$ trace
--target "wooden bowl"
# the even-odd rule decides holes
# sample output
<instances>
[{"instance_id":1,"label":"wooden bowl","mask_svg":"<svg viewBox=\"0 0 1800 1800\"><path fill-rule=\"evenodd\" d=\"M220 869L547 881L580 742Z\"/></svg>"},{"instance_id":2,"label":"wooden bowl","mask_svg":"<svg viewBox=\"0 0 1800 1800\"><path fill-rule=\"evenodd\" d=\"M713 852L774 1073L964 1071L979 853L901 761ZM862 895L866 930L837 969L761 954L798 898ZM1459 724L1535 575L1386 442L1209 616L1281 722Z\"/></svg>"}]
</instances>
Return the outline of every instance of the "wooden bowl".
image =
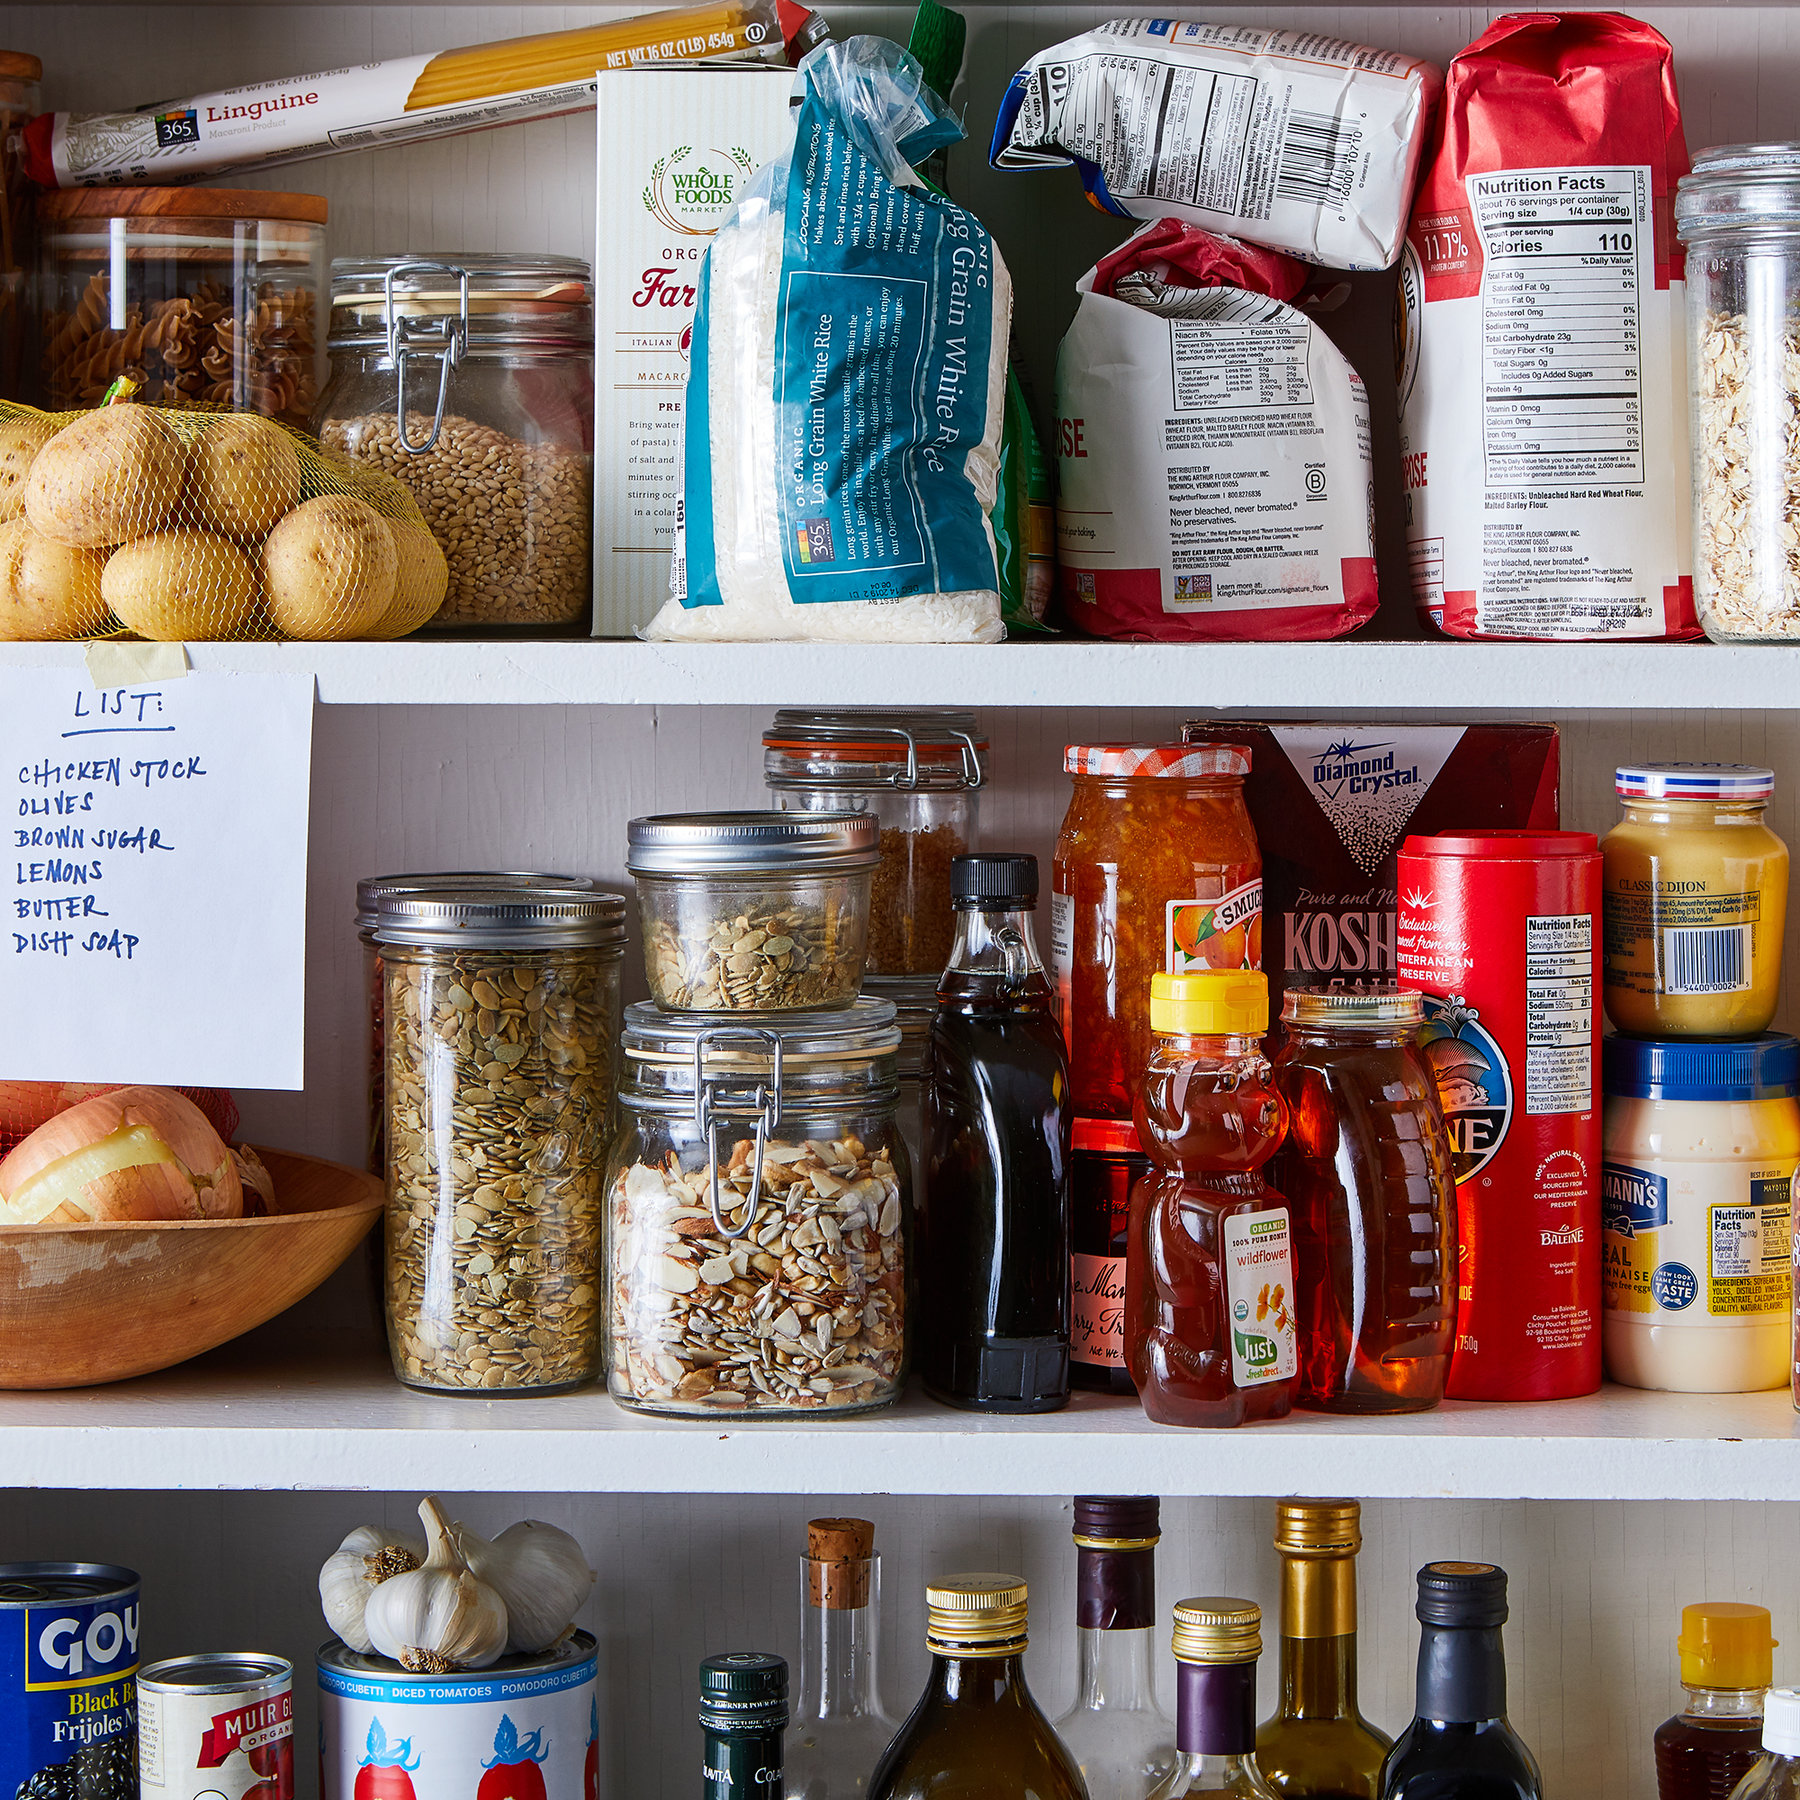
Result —
<instances>
[{"instance_id":1,"label":"wooden bowl","mask_svg":"<svg viewBox=\"0 0 1800 1800\"><path fill-rule=\"evenodd\" d=\"M0 1226L0 1389L46 1389L98 1384L169 1368L262 1324L309 1293L338 1268L373 1225L384 1203L383 1182L359 1169L282 1151L262 1150L280 1212L270 1216L238 1219Z\"/></svg>"}]
</instances>

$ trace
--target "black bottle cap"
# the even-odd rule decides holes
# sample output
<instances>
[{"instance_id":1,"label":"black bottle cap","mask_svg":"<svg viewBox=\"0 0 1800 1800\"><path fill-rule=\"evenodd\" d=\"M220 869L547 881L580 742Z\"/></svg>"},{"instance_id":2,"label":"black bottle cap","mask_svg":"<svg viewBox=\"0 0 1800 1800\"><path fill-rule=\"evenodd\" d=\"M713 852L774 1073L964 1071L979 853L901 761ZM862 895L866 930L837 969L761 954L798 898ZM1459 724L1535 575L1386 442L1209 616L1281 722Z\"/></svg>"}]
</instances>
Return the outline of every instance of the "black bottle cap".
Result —
<instances>
[{"instance_id":1,"label":"black bottle cap","mask_svg":"<svg viewBox=\"0 0 1800 1800\"><path fill-rule=\"evenodd\" d=\"M784 1727L788 1722L788 1665L782 1657L765 1653L743 1652L710 1657L701 1664L701 1702L699 1715L701 1726L720 1731L756 1731Z\"/></svg>"},{"instance_id":2,"label":"black bottle cap","mask_svg":"<svg viewBox=\"0 0 1800 1800\"><path fill-rule=\"evenodd\" d=\"M1110 1542L1144 1548L1159 1537L1160 1500L1155 1497L1079 1496L1074 1499L1074 1535L1077 1542L1099 1548Z\"/></svg>"},{"instance_id":3,"label":"black bottle cap","mask_svg":"<svg viewBox=\"0 0 1800 1800\"><path fill-rule=\"evenodd\" d=\"M1034 910L1038 893L1038 873L1036 856L1022 853L977 853L954 856L949 867L952 908L987 910Z\"/></svg>"},{"instance_id":4,"label":"black bottle cap","mask_svg":"<svg viewBox=\"0 0 1800 1800\"><path fill-rule=\"evenodd\" d=\"M1504 1624L1508 1617L1506 1571L1490 1564L1448 1561L1425 1565L1418 1573L1417 1619L1426 1624L1470 1628L1490 1628Z\"/></svg>"}]
</instances>

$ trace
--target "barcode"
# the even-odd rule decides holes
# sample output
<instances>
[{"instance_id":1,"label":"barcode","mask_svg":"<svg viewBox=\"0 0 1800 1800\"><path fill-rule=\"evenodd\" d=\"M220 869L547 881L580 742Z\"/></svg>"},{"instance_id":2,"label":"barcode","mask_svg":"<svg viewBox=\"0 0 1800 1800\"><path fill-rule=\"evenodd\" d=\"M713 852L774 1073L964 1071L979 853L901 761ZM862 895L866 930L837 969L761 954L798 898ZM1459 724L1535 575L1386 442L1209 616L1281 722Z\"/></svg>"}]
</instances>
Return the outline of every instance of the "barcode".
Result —
<instances>
[{"instance_id":1,"label":"barcode","mask_svg":"<svg viewBox=\"0 0 1800 1800\"><path fill-rule=\"evenodd\" d=\"M1696 928L1667 928L1663 933L1662 989L1667 994L1711 994L1739 992L1749 990L1749 923L1729 926Z\"/></svg>"},{"instance_id":2,"label":"barcode","mask_svg":"<svg viewBox=\"0 0 1800 1800\"><path fill-rule=\"evenodd\" d=\"M1280 198L1316 204L1346 200L1354 180L1356 157L1362 130L1331 115L1294 111L1288 115L1277 189Z\"/></svg>"}]
</instances>

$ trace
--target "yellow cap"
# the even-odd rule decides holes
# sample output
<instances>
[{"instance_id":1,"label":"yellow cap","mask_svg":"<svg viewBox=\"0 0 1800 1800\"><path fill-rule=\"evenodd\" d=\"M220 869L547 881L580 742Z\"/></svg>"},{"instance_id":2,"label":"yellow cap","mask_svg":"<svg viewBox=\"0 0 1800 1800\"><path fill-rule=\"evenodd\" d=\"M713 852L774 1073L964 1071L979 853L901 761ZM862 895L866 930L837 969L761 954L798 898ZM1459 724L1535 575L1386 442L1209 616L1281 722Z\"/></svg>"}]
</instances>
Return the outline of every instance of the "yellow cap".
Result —
<instances>
[{"instance_id":1,"label":"yellow cap","mask_svg":"<svg viewBox=\"0 0 1800 1800\"><path fill-rule=\"evenodd\" d=\"M1772 1650L1778 1643L1772 1636L1771 1612L1761 1606L1729 1602L1705 1602L1683 1608L1681 1633L1677 1641L1682 1682L1685 1686L1742 1690L1767 1688L1772 1680Z\"/></svg>"},{"instance_id":2,"label":"yellow cap","mask_svg":"<svg viewBox=\"0 0 1800 1800\"><path fill-rule=\"evenodd\" d=\"M1350 1557L1361 1549L1360 1504L1355 1501L1334 1500L1278 1501L1275 1548L1286 1555L1300 1557Z\"/></svg>"},{"instance_id":3,"label":"yellow cap","mask_svg":"<svg viewBox=\"0 0 1800 1800\"><path fill-rule=\"evenodd\" d=\"M1021 1653L1027 1645L1028 1591L1024 1579L1010 1574L978 1573L952 1576L927 1585L928 1622L927 1647L935 1653L953 1656L1003 1656Z\"/></svg>"},{"instance_id":4,"label":"yellow cap","mask_svg":"<svg viewBox=\"0 0 1800 1800\"><path fill-rule=\"evenodd\" d=\"M1231 1597L1209 1596L1187 1599L1174 1605L1173 1652L1179 1661L1192 1664L1217 1664L1254 1662L1261 1650L1261 1610L1257 1604Z\"/></svg>"},{"instance_id":5,"label":"yellow cap","mask_svg":"<svg viewBox=\"0 0 1800 1800\"><path fill-rule=\"evenodd\" d=\"M1225 1035L1260 1035L1268 1029L1268 993L1266 977L1258 970L1208 969L1179 974L1157 973L1151 979L1150 1020L1152 1032L1192 1036Z\"/></svg>"}]
</instances>

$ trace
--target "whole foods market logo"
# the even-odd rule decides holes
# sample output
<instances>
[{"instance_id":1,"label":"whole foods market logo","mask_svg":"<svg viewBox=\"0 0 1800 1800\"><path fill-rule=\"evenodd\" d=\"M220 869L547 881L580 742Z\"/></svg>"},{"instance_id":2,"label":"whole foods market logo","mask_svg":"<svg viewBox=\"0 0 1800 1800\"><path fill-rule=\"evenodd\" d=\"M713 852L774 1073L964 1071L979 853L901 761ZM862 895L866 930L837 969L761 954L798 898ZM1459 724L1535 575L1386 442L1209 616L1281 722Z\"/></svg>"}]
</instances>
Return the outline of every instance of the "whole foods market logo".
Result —
<instances>
[{"instance_id":1,"label":"whole foods market logo","mask_svg":"<svg viewBox=\"0 0 1800 1800\"><path fill-rule=\"evenodd\" d=\"M741 146L725 150L682 146L652 164L649 183L641 194L644 206L666 230L679 235L708 236L714 234L740 195L743 182L754 169L751 154Z\"/></svg>"},{"instance_id":2,"label":"whole foods market logo","mask_svg":"<svg viewBox=\"0 0 1800 1800\"><path fill-rule=\"evenodd\" d=\"M1456 1180L1459 1186L1481 1171L1504 1143L1513 1108L1513 1086L1507 1061L1496 1039L1480 1024L1479 1013L1455 993L1447 997L1423 996L1426 1020L1419 1037L1419 1046L1435 1079L1450 1138Z\"/></svg>"}]
</instances>

